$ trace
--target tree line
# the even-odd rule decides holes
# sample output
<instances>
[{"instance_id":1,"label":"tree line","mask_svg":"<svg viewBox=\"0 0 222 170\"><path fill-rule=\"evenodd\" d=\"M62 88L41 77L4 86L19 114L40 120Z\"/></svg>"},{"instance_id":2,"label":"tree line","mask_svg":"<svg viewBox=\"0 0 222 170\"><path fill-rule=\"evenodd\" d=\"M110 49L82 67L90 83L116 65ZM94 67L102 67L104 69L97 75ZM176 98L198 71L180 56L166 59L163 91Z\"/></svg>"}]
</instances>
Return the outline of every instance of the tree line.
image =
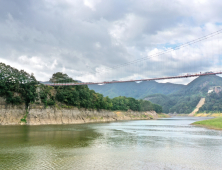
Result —
<instances>
[{"instance_id":1,"label":"tree line","mask_svg":"<svg viewBox=\"0 0 222 170\"><path fill-rule=\"evenodd\" d=\"M162 111L162 107L156 104L154 104L148 101L142 100L137 100L133 98L129 97L121 96L110 99L109 97L105 97L101 94L97 93L93 90L90 90L87 85L82 85L80 86L65 86L55 87L56 89L56 100L60 102L64 103L68 105L75 106L81 108L96 109L117 110L121 110L125 111L129 110L136 111L149 111L153 110L157 112L157 113L161 113Z\"/></svg>"},{"instance_id":2,"label":"tree line","mask_svg":"<svg viewBox=\"0 0 222 170\"><path fill-rule=\"evenodd\" d=\"M222 113L222 92L217 93L213 92L209 94L206 98L205 104L200 108L198 112L201 113Z\"/></svg>"},{"instance_id":3,"label":"tree line","mask_svg":"<svg viewBox=\"0 0 222 170\"><path fill-rule=\"evenodd\" d=\"M133 98L121 96L110 99L109 97L105 97L101 94L97 93L93 90L90 90L87 85L75 86L61 86L51 87L40 84L36 79L33 74L29 74L23 70L20 71L10 66L0 62L0 96L5 97L8 104L18 105L22 103L26 103L27 108L30 103L34 103L38 104L37 98L40 98L41 102L45 104L45 106L52 106L59 102L63 103L67 105L74 106L79 108L96 109L117 110L121 110L125 111L129 110L138 111L149 111L153 110L158 113L162 113L162 107L156 104L143 100L137 100ZM59 82L79 82L74 80L67 75L59 72L52 75L52 78L50 78L50 82L54 83ZM51 95L50 90L55 89L55 95ZM38 95L37 91L37 86L41 89Z\"/></svg>"},{"instance_id":4,"label":"tree line","mask_svg":"<svg viewBox=\"0 0 222 170\"><path fill-rule=\"evenodd\" d=\"M36 86L38 83L36 79L33 74L29 74L23 70L19 70L3 63L0 63L0 96L4 96L6 99L6 103L11 104L17 105L23 103L25 103L27 107L29 103L35 101L37 95L36 92Z\"/></svg>"}]
</instances>

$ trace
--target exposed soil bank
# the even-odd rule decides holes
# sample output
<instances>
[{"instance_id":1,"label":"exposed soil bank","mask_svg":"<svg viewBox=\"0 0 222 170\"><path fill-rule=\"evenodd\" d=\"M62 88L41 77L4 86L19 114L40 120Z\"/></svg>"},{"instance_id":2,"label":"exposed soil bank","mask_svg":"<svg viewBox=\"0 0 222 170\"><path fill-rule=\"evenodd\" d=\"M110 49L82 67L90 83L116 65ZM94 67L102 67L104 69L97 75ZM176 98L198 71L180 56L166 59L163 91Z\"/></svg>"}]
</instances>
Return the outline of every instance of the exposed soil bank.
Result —
<instances>
[{"instance_id":1,"label":"exposed soil bank","mask_svg":"<svg viewBox=\"0 0 222 170\"><path fill-rule=\"evenodd\" d=\"M94 110L80 109L73 107L62 108L57 106L44 108L44 106L40 105L31 105L27 111L24 105L18 106L0 105L0 125L18 125L22 124L33 125L59 124L76 124L80 123L101 122L105 122L123 120L129 120L152 119L157 119L158 117L155 111L142 112L126 111L127 112L122 111ZM23 121L20 120L23 119Z\"/></svg>"},{"instance_id":2,"label":"exposed soil bank","mask_svg":"<svg viewBox=\"0 0 222 170\"><path fill-rule=\"evenodd\" d=\"M205 101L205 98L201 98L195 109L194 109L192 113L189 114L189 116L193 116L199 111L199 107L200 108L204 105Z\"/></svg>"},{"instance_id":3,"label":"exposed soil bank","mask_svg":"<svg viewBox=\"0 0 222 170\"><path fill-rule=\"evenodd\" d=\"M198 117L222 117L222 113L197 113L193 116Z\"/></svg>"},{"instance_id":4,"label":"exposed soil bank","mask_svg":"<svg viewBox=\"0 0 222 170\"><path fill-rule=\"evenodd\" d=\"M157 114L158 116L158 118L168 118L172 117L168 114L162 113L161 114Z\"/></svg>"},{"instance_id":5,"label":"exposed soil bank","mask_svg":"<svg viewBox=\"0 0 222 170\"><path fill-rule=\"evenodd\" d=\"M171 113L167 114L171 117L188 117L190 115L188 114L182 114L172 113L174 114Z\"/></svg>"}]
</instances>

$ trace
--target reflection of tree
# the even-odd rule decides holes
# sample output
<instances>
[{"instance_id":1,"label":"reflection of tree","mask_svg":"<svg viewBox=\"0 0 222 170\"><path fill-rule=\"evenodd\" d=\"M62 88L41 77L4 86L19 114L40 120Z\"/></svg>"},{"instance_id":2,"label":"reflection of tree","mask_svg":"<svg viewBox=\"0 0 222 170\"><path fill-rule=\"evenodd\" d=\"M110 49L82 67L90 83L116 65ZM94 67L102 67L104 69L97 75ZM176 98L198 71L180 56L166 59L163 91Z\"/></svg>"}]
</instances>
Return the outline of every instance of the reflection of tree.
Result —
<instances>
[{"instance_id":1,"label":"reflection of tree","mask_svg":"<svg viewBox=\"0 0 222 170\"><path fill-rule=\"evenodd\" d=\"M1 138L0 147L0 169L30 169L30 167L38 167L45 169L45 164L42 165L42 161L55 164L55 160L59 160L57 165L61 162L60 158L63 158L69 154L66 149L70 149L78 148L89 147L102 135L93 129L94 125L90 126L86 124L82 125L68 125L34 126L19 126L1 127L0 132L5 132L0 134L0 140ZM63 151L57 149L64 149ZM73 154L76 155L75 151ZM58 168L58 166L55 167Z\"/></svg>"},{"instance_id":2,"label":"reflection of tree","mask_svg":"<svg viewBox=\"0 0 222 170\"><path fill-rule=\"evenodd\" d=\"M10 142L11 145L20 142L20 144L29 144L34 146L38 146L44 144L44 145L48 145L59 148L64 147L68 147L72 148L77 147L86 147L90 145L92 141L98 138L98 137L102 135L100 134L93 129L91 129L88 125L84 124L83 125L79 124L80 125L64 125L66 126L61 125L41 126L28 126L20 127L15 130L18 134L21 134L21 136L17 141L15 140ZM13 128L12 128L10 133L10 130L6 131L10 134L12 134ZM11 137L6 139L11 140ZM16 138L16 134L15 136L11 136L15 138Z\"/></svg>"}]
</instances>

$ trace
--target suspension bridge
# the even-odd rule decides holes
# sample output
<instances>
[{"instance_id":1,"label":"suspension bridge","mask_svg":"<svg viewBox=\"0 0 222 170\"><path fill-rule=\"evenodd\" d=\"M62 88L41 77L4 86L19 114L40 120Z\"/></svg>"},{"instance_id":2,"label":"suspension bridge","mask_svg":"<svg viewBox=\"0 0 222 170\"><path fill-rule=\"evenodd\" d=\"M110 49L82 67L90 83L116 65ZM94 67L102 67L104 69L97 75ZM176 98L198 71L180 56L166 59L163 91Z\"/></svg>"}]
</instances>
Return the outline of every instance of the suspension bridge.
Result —
<instances>
[{"instance_id":1,"label":"suspension bridge","mask_svg":"<svg viewBox=\"0 0 222 170\"><path fill-rule=\"evenodd\" d=\"M202 37L196 39L175 47L171 46L171 47L159 50L155 53L152 53L145 57L139 58L129 62L125 63L112 67L106 67L96 72L92 73L84 73L90 76L100 76L103 80L98 81L80 82L57 81L44 83L45 85L54 86L68 86L91 85L95 84L102 85L114 83L119 83L134 82L139 83L143 81L153 81L158 80L177 79L193 77L222 74L221 68L222 66L222 36L221 38L222 29ZM183 75L177 75L176 69L182 69ZM194 69L199 67L199 68L203 68L204 72L198 72L199 70ZM72 80L77 80L81 78L81 75L74 79ZM189 68L190 70L186 69ZM145 78L150 77L152 78Z\"/></svg>"},{"instance_id":2,"label":"suspension bridge","mask_svg":"<svg viewBox=\"0 0 222 170\"><path fill-rule=\"evenodd\" d=\"M55 86L69 86L86 85L91 85L95 84L102 85L114 83L118 83L135 82L139 82L137 83L144 81L151 81L160 80L173 79L184 78L195 77L202 76L213 75L222 74L221 70L220 72L215 72L203 73L193 74L189 74L180 76L166 77L158 78L142 79L134 80L118 81L112 81L96 82L88 82L72 83L65 82L63 83L48 83L44 85Z\"/></svg>"}]
</instances>

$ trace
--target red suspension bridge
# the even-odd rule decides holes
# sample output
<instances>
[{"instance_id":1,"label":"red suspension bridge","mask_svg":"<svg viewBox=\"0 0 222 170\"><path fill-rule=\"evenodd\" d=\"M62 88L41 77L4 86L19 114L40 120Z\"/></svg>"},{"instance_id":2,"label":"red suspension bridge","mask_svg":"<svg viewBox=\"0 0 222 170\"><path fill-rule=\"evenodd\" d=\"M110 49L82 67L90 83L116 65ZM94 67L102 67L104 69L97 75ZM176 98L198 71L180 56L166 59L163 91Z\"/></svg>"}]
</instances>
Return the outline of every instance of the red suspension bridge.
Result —
<instances>
[{"instance_id":1,"label":"red suspension bridge","mask_svg":"<svg viewBox=\"0 0 222 170\"><path fill-rule=\"evenodd\" d=\"M158 78L142 79L134 80L118 81L112 81L96 82L87 82L81 83L83 82L79 83L48 83L44 85L55 86L69 86L86 85L91 85L95 84L102 85L114 83L118 83L135 82L149 81L162 80L171 79L186 78L193 77L204 76L211 75L222 74L221 70L220 72L214 72L202 73L194 74L190 74L179 76L166 77Z\"/></svg>"},{"instance_id":2,"label":"red suspension bridge","mask_svg":"<svg viewBox=\"0 0 222 170\"><path fill-rule=\"evenodd\" d=\"M74 81L70 78L73 81L62 80L45 83L45 85L54 86L70 86L87 85L91 85L95 84L102 85L116 83L136 82L161 80L185 78L202 76L222 74L221 68L222 64L222 30L220 30L207 35L188 42L179 46L167 48L164 47L165 50L158 50L158 52L150 54L146 57L141 58L122 64L112 67L107 67L93 73L88 73L90 77L94 76L94 80L98 80L91 82L80 82ZM179 76L175 69L178 69L185 74ZM190 73L193 72L198 72L200 69L208 72ZM105 79L109 81L100 81L97 77L101 77L101 80ZM81 76L76 76L75 80L81 79ZM160 76L164 74L172 76ZM153 77L155 78L143 78L145 77ZM214 71L207 71L207 69L212 70ZM156 72L155 76L152 74Z\"/></svg>"}]
</instances>

